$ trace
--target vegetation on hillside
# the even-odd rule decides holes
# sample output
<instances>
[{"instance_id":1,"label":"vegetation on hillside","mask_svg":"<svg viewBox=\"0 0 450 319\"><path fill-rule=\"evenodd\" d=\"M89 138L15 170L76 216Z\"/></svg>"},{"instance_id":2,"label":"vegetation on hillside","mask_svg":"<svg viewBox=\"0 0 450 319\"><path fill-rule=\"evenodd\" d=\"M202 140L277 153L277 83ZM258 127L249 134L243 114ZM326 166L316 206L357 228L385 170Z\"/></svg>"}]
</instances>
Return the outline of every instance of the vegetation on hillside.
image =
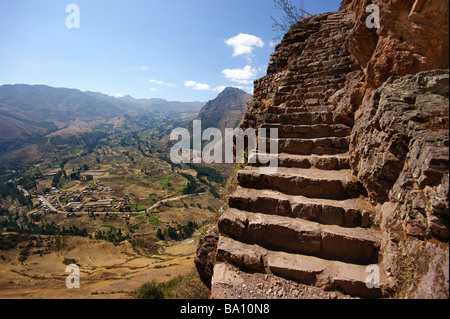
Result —
<instances>
[{"instance_id":1,"label":"vegetation on hillside","mask_svg":"<svg viewBox=\"0 0 450 319\"><path fill-rule=\"evenodd\" d=\"M192 270L190 273L178 276L166 282L158 283L154 281L145 283L133 292L132 297L134 299L208 299L208 290L201 281L196 270Z\"/></svg>"}]
</instances>

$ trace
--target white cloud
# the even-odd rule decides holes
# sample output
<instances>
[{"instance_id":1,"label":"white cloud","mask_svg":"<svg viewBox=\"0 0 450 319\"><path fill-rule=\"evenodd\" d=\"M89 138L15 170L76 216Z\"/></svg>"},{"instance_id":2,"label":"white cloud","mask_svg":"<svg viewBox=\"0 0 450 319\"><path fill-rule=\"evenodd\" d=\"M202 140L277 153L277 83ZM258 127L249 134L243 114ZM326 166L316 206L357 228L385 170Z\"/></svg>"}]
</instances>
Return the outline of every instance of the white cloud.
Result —
<instances>
[{"instance_id":1,"label":"white cloud","mask_svg":"<svg viewBox=\"0 0 450 319\"><path fill-rule=\"evenodd\" d=\"M233 47L234 51L232 56L247 55L251 55L255 47L263 48L264 42L258 37L253 35L241 33L240 34L229 39L225 41L226 44Z\"/></svg>"},{"instance_id":2,"label":"white cloud","mask_svg":"<svg viewBox=\"0 0 450 319\"><path fill-rule=\"evenodd\" d=\"M116 93L112 95L114 96L112 97L120 98L125 96L125 95L120 93Z\"/></svg>"},{"instance_id":3,"label":"white cloud","mask_svg":"<svg viewBox=\"0 0 450 319\"><path fill-rule=\"evenodd\" d=\"M150 79L149 82L157 84L164 84L164 82L162 81L157 80L153 79Z\"/></svg>"},{"instance_id":4,"label":"white cloud","mask_svg":"<svg viewBox=\"0 0 450 319\"><path fill-rule=\"evenodd\" d=\"M195 81L186 81L185 84L186 87L191 87L195 90L209 90L212 88L207 84L199 83Z\"/></svg>"},{"instance_id":5,"label":"white cloud","mask_svg":"<svg viewBox=\"0 0 450 319\"><path fill-rule=\"evenodd\" d=\"M175 87L175 84L171 83L167 83L163 81L154 79L150 79L149 82L152 83L159 85L164 85L168 87Z\"/></svg>"},{"instance_id":6,"label":"white cloud","mask_svg":"<svg viewBox=\"0 0 450 319\"><path fill-rule=\"evenodd\" d=\"M203 84L199 83L194 87L194 90L209 90L210 88L211 87L207 84Z\"/></svg>"},{"instance_id":7,"label":"white cloud","mask_svg":"<svg viewBox=\"0 0 450 319\"><path fill-rule=\"evenodd\" d=\"M193 81L186 81L185 84L185 86L189 87L193 87L197 85L197 82Z\"/></svg>"},{"instance_id":8,"label":"white cloud","mask_svg":"<svg viewBox=\"0 0 450 319\"><path fill-rule=\"evenodd\" d=\"M150 88L148 89L152 92L156 92L158 90L155 88Z\"/></svg>"},{"instance_id":9,"label":"white cloud","mask_svg":"<svg viewBox=\"0 0 450 319\"><path fill-rule=\"evenodd\" d=\"M212 89L210 85L196 82L197 81L186 81L185 84L186 87L191 87L195 90L214 91L220 93L228 86L218 86L213 88Z\"/></svg>"},{"instance_id":10,"label":"white cloud","mask_svg":"<svg viewBox=\"0 0 450 319\"><path fill-rule=\"evenodd\" d=\"M248 65L241 69L226 69L222 71L222 74L228 79L233 82L235 82L241 84L251 84L256 76L257 70L253 68L249 65Z\"/></svg>"},{"instance_id":11,"label":"white cloud","mask_svg":"<svg viewBox=\"0 0 450 319\"><path fill-rule=\"evenodd\" d=\"M150 69L146 66L140 66L140 69L146 71Z\"/></svg>"}]
</instances>

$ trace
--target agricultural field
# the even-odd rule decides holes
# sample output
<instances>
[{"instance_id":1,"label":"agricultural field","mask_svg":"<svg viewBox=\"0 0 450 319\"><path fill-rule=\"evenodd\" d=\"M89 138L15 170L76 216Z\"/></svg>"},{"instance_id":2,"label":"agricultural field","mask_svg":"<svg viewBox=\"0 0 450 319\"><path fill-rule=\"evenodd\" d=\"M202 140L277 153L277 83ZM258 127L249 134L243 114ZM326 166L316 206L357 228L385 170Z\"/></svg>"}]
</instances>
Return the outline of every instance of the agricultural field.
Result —
<instances>
[{"instance_id":1,"label":"agricultural field","mask_svg":"<svg viewBox=\"0 0 450 319\"><path fill-rule=\"evenodd\" d=\"M75 137L50 137L39 149L46 150L33 164L22 168L2 180L0 221L0 296L7 298L93 298L130 298L138 287L148 281L162 282L192 273L198 239L218 217L218 213L224 205L223 192L233 168L229 166L199 166L188 164L173 164L168 158L170 144L168 133L175 124L170 120L159 119L151 125L130 125L131 129L112 129L82 134ZM67 276L64 271L68 260L80 265L83 287L74 291L65 288L63 279Z\"/></svg>"},{"instance_id":2,"label":"agricultural field","mask_svg":"<svg viewBox=\"0 0 450 319\"><path fill-rule=\"evenodd\" d=\"M146 282L156 282L163 283L175 278L193 273L193 261L197 245L197 239L195 238L174 243L161 242L151 243L146 246L127 241L116 244L102 240L96 240L80 237L5 234L0 237L0 259L2 267L0 269L0 294L2 298L87 299L125 299L132 298L135 291ZM66 284L66 267L70 264L78 264L80 271L80 289L67 289ZM194 277L198 286L202 284Z\"/></svg>"}]
</instances>

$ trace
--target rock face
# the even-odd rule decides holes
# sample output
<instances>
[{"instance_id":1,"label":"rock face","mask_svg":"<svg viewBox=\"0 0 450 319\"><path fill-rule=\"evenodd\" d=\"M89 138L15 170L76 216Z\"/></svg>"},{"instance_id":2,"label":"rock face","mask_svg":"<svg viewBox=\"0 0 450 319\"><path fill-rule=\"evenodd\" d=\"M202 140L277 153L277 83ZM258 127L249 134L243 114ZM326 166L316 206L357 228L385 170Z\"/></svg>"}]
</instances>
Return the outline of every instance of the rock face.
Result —
<instances>
[{"instance_id":1,"label":"rock face","mask_svg":"<svg viewBox=\"0 0 450 319\"><path fill-rule=\"evenodd\" d=\"M351 55L355 57L364 69L367 76L366 79L368 86L376 88L380 86L392 75L399 75L414 74L422 71L440 68L445 69L449 68L449 31L448 27L449 5L448 1L438 0L391 0L387 1L381 0L344 0L341 4L340 9L356 13L356 20L349 37L346 41L346 47ZM376 4L380 9L380 29L367 29L366 20L369 15L365 10L369 4Z\"/></svg>"},{"instance_id":2,"label":"rock face","mask_svg":"<svg viewBox=\"0 0 450 319\"><path fill-rule=\"evenodd\" d=\"M219 238L217 227L212 227L208 232L208 233L201 238L196 252L196 257L194 261L197 270L203 283L209 288L211 288L211 279L213 274L213 270L216 258L217 243Z\"/></svg>"},{"instance_id":3,"label":"rock face","mask_svg":"<svg viewBox=\"0 0 450 319\"><path fill-rule=\"evenodd\" d=\"M232 294L223 292L241 283L222 278L236 278L225 265L234 265L248 272L263 272L327 290L338 290L352 296L371 298L390 295L399 298L448 298L449 133L449 99L448 46L448 2L440 0L424 1L372 1L380 7L381 29L369 29L366 25L368 1L344 0L339 12L318 15L295 24L272 54L266 76L256 81L253 99L242 123L242 128L279 128L278 171L274 174L262 174L256 166L249 166L238 172L239 186L229 198L229 207L218 221L219 236L212 282L212 298ZM368 284L370 269L379 271L377 285Z\"/></svg>"},{"instance_id":4,"label":"rock face","mask_svg":"<svg viewBox=\"0 0 450 319\"><path fill-rule=\"evenodd\" d=\"M389 78L361 107L361 114L357 121L352 134L351 158L350 162L355 174L360 178L369 194L376 204L376 223L380 226L383 235L382 244L384 266L399 283L400 295L410 298L448 298L448 272L446 268L449 259L447 239L448 241L449 189L449 75L448 70L431 70L401 77L397 76ZM422 284L428 287L423 289Z\"/></svg>"},{"instance_id":5,"label":"rock face","mask_svg":"<svg viewBox=\"0 0 450 319\"><path fill-rule=\"evenodd\" d=\"M402 221L404 231L408 234L423 237L430 235L448 240L448 225L443 225L448 216L449 118L449 71L436 70L422 72L416 75L409 75L402 77L392 77L387 81L373 94L371 99L365 106L364 110L354 128L352 138L351 164L373 199L380 203L387 201L398 204L399 216Z\"/></svg>"},{"instance_id":6,"label":"rock face","mask_svg":"<svg viewBox=\"0 0 450 319\"><path fill-rule=\"evenodd\" d=\"M331 98L336 118L353 116L355 125L352 132L350 147L350 165L355 175L359 177L376 207L376 223L382 231L383 266L398 283L397 292L398 297L417 298L448 298L448 245L444 242L448 240L449 190L449 88L448 1L433 0L389 1L371 1L380 7L380 29L369 29L365 26L367 1L344 0L340 9L355 13L356 19L345 46L351 57L357 60L361 71L345 84L346 88Z\"/></svg>"}]
</instances>

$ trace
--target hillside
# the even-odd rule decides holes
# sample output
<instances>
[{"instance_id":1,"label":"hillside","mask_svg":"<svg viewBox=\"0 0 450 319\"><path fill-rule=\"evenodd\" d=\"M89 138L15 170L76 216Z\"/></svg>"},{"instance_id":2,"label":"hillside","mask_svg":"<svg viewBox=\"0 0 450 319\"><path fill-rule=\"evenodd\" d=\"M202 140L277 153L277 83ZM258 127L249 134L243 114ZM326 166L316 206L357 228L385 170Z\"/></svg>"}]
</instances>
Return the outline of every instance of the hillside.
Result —
<instances>
[{"instance_id":1,"label":"hillside","mask_svg":"<svg viewBox=\"0 0 450 319\"><path fill-rule=\"evenodd\" d=\"M4 154L21 144L21 142L31 139L32 137L42 135L49 131L37 123L27 121L19 120L10 116L0 113L0 154Z\"/></svg>"},{"instance_id":2,"label":"hillside","mask_svg":"<svg viewBox=\"0 0 450 319\"><path fill-rule=\"evenodd\" d=\"M129 96L127 96L122 98L118 98L122 101L127 102L127 107L130 109L134 109L142 111L147 111L167 113L171 112L180 113L187 113L191 114L198 113L205 104L204 102L194 101L195 102L190 102L168 101L164 99L155 98L149 99L135 99Z\"/></svg>"},{"instance_id":3,"label":"hillside","mask_svg":"<svg viewBox=\"0 0 450 319\"><path fill-rule=\"evenodd\" d=\"M119 129L141 123L143 118L158 116L157 114L167 115L171 113L178 117L184 114L196 114L205 103L199 102L190 102L168 101L161 99L135 99L131 97L117 98L94 92L84 92L75 89L55 88L42 85L28 85L19 84L0 86L0 156L19 148L29 141L46 136L52 137L57 136L67 137L91 132L109 126Z\"/></svg>"},{"instance_id":4,"label":"hillside","mask_svg":"<svg viewBox=\"0 0 450 319\"><path fill-rule=\"evenodd\" d=\"M168 141L171 130L185 123L193 115L132 110L116 118L91 125L78 119L71 121L69 126L49 134L47 129L29 133L44 137L27 139L24 146L1 157L0 172L6 174L0 177L0 295L4 298L63 298L76 295L81 298L131 298L134 291L147 281L164 282L191 273L198 234L210 223L223 203L218 190L227 177L222 169L172 164L168 157L169 151ZM82 290L58 292L64 283L61 279L68 262L76 262L82 269ZM17 130L31 129L36 121L8 119L4 121ZM200 292L203 286L196 284Z\"/></svg>"},{"instance_id":5,"label":"hillside","mask_svg":"<svg viewBox=\"0 0 450 319\"><path fill-rule=\"evenodd\" d=\"M112 98L106 99L74 89L56 88L40 85L4 85L0 87L0 111L24 120L41 121L49 121L54 123L61 127L76 119L87 121L91 121L100 119L105 120L121 115L126 109L126 104L116 99Z\"/></svg>"},{"instance_id":6,"label":"hillside","mask_svg":"<svg viewBox=\"0 0 450 319\"><path fill-rule=\"evenodd\" d=\"M206 128L210 127L219 128L223 133L225 128L235 128L239 125L247 106L247 102L251 99L251 95L239 89L231 87L228 87L223 91L214 99L210 101L201 109L197 118L202 121L202 127Z\"/></svg>"}]
</instances>

